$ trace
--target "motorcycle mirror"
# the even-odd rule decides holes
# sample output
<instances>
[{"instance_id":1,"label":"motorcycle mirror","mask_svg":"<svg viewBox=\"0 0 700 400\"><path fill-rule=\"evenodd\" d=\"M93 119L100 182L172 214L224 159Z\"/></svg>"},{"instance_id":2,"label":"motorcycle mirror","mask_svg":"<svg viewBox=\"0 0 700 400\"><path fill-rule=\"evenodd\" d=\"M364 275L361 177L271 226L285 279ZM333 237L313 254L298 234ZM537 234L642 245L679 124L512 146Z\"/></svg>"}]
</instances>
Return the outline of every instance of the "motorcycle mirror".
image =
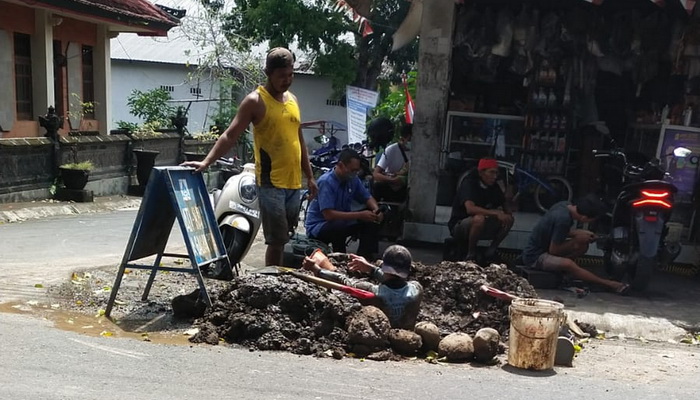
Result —
<instances>
[{"instance_id":1,"label":"motorcycle mirror","mask_svg":"<svg viewBox=\"0 0 700 400\"><path fill-rule=\"evenodd\" d=\"M676 157L682 158L686 157L692 153L692 150L689 149L684 147L678 147L673 150L673 155Z\"/></svg>"}]
</instances>

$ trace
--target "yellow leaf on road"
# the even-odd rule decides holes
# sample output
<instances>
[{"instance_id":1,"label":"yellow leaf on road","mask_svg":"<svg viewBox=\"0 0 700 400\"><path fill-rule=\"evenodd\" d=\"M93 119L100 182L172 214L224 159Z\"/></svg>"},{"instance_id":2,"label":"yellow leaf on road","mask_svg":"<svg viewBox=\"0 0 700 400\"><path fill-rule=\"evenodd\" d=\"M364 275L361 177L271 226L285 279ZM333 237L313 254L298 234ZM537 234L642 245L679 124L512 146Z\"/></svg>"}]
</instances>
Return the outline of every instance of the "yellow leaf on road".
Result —
<instances>
[{"instance_id":1,"label":"yellow leaf on road","mask_svg":"<svg viewBox=\"0 0 700 400\"><path fill-rule=\"evenodd\" d=\"M113 334L111 331L103 331L99 334L102 336L110 337L114 335Z\"/></svg>"},{"instance_id":2,"label":"yellow leaf on road","mask_svg":"<svg viewBox=\"0 0 700 400\"><path fill-rule=\"evenodd\" d=\"M38 283L33 286L36 288L42 288L44 287L43 284Z\"/></svg>"}]
</instances>

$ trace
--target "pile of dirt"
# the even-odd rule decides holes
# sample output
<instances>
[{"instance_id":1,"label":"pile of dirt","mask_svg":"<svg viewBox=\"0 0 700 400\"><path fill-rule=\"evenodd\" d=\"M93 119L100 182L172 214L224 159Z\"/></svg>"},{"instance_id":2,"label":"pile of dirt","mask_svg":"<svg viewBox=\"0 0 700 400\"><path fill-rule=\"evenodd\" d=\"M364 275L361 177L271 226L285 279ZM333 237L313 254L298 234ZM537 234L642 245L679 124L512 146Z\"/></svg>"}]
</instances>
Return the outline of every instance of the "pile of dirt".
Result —
<instances>
[{"instance_id":1,"label":"pile of dirt","mask_svg":"<svg viewBox=\"0 0 700 400\"><path fill-rule=\"evenodd\" d=\"M218 344L220 339L260 350L280 350L300 354L341 357L347 352L358 352L352 344L352 326L370 326L372 321L358 321L352 319L363 318L362 305L355 299L343 293L324 289L289 275L250 275L237 278L215 296L213 305L202 318L194 322L199 331L191 341ZM509 325L508 304L488 296L478 289L484 284L524 297L538 297L529 283L503 266L480 267L476 264L443 262L435 265L424 265L414 262L412 279L418 280L424 287L425 293L419 320L432 322L438 327L442 336L456 332L474 333L484 327L496 329L502 337L507 337ZM330 258L340 272L347 272L348 256L334 254ZM378 342L370 351L377 351L381 347Z\"/></svg>"}]
</instances>

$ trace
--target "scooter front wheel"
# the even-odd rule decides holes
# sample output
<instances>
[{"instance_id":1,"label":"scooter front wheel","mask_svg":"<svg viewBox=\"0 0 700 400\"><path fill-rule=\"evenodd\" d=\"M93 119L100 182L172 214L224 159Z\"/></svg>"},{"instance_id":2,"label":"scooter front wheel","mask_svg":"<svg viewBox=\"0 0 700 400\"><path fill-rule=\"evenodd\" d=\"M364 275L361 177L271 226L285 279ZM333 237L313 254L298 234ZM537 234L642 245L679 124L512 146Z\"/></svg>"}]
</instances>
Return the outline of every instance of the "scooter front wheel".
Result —
<instances>
[{"instance_id":1,"label":"scooter front wheel","mask_svg":"<svg viewBox=\"0 0 700 400\"><path fill-rule=\"evenodd\" d=\"M229 260L232 266L238 264L242 259L247 248L247 244L250 239L250 233L237 229L229 225L222 225L220 228L224 244L226 248Z\"/></svg>"}]
</instances>

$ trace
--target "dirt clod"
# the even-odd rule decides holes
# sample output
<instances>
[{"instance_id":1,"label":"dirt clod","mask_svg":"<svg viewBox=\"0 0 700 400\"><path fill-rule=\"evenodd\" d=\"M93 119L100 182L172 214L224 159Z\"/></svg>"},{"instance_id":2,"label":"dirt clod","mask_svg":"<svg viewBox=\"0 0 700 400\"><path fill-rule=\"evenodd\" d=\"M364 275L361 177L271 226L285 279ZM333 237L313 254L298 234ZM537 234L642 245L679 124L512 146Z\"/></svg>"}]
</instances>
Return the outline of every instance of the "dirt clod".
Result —
<instances>
[{"instance_id":1,"label":"dirt clod","mask_svg":"<svg viewBox=\"0 0 700 400\"><path fill-rule=\"evenodd\" d=\"M389 333L389 339L392 349L401 355L410 356L415 356L422 346L422 339L420 335L412 331L400 329L392 329Z\"/></svg>"},{"instance_id":2,"label":"dirt clod","mask_svg":"<svg viewBox=\"0 0 700 400\"><path fill-rule=\"evenodd\" d=\"M441 339L439 328L434 324L430 322L425 321L421 321L416 324L415 328L415 332L421 336L423 345L423 350L427 352L428 351L437 351L439 343Z\"/></svg>"},{"instance_id":3,"label":"dirt clod","mask_svg":"<svg viewBox=\"0 0 700 400\"><path fill-rule=\"evenodd\" d=\"M476 334L473 339L474 353L474 357L477 361L485 363L493 359L498 353L499 349L500 335L495 329L489 328L481 328Z\"/></svg>"},{"instance_id":4,"label":"dirt clod","mask_svg":"<svg viewBox=\"0 0 700 400\"><path fill-rule=\"evenodd\" d=\"M442 357L446 357L448 361L458 362L470 360L474 354L473 340L468 334L459 332L460 333L453 333L442 339L439 345L439 355Z\"/></svg>"}]
</instances>

